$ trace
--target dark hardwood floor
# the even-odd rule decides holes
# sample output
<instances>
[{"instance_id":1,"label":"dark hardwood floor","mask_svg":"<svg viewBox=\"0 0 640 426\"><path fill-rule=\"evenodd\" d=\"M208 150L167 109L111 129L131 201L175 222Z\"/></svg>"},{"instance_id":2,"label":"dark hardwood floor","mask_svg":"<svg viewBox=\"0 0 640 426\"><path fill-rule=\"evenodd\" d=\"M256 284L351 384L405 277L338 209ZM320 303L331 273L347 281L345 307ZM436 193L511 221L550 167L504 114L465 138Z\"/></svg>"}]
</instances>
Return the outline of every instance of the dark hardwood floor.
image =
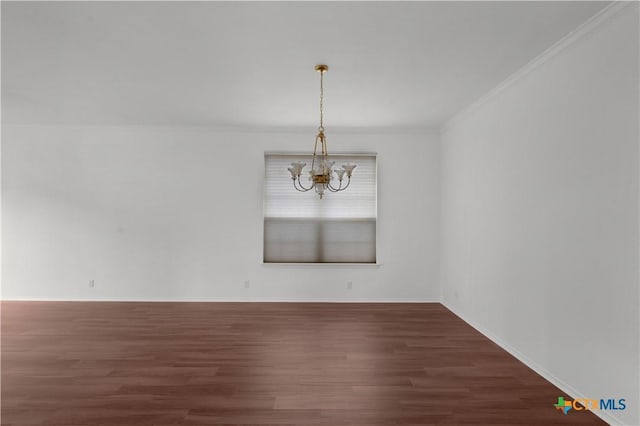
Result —
<instances>
[{"instance_id":1,"label":"dark hardwood floor","mask_svg":"<svg viewBox=\"0 0 640 426\"><path fill-rule=\"evenodd\" d=\"M558 396L567 396L439 304L206 303L19 302L2 302L2 425L154 425L251 424L350 425L505 424L556 425L605 424L589 412L560 413L552 407Z\"/></svg>"}]
</instances>

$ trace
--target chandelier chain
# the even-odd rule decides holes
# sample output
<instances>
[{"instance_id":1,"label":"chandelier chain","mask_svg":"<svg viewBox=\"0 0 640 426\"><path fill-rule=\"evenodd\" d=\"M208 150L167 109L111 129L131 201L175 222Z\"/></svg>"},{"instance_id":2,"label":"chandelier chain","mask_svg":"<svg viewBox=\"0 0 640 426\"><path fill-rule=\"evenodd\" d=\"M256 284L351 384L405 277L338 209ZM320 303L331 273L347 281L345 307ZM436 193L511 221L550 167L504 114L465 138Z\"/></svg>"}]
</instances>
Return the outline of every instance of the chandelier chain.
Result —
<instances>
[{"instance_id":1,"label":"chandelier chain","mask_svg":"<svg viewBox=\"0 0 640 426\"><path fill-rule=\"evenodd\" d=\"M324 131L323 122L323 96L324 98L323 80L324 72L321 71L320 74L320 122L319 131L322 132Z\"/></svg>"}]
</instances>

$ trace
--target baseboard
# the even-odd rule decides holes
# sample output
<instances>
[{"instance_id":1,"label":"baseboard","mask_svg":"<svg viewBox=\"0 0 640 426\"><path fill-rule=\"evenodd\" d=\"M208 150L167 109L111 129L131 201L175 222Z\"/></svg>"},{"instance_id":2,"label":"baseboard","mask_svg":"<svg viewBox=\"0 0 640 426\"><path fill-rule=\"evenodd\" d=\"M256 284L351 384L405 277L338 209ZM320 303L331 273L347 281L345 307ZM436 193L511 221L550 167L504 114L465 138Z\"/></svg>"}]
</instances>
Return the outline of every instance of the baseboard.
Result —
<instances>
[{"instance_id":1,"label":"baseboard","mask_svg":"<svg viewBox=\"0 0 640 426\"><path fill-rule=\"evenodd\" d=\"M440 303L446 308L465 322L513 356L545 379L564 392L568 396L574 399L583 398L588 398L584 394L575 389L571 386L553 375L544 368L519 351L490 332L465 316L442 300ZM611 425L624 425L625 423L610 413L602 410L592 411L592 413Z\"/></svg>"},{"instance_id":2,"label":"baseboard","mask_svg":"<svg viewBox=\"0 0 640 426\"><path fill-rule=\"evenodd\" d=\"M15 301L34 302L182 302L186 303L209 302L220 302L265 303L441 303L440 299L406 299L402 298L398 299L393 298L387 299L337 299L281 298L248 299L238 298L200 298L196 299L186 298L159 299L147 298L102 298L98 299L72 298L2 298L0 301L5 302Z\"/></svg>"}]
</instances>

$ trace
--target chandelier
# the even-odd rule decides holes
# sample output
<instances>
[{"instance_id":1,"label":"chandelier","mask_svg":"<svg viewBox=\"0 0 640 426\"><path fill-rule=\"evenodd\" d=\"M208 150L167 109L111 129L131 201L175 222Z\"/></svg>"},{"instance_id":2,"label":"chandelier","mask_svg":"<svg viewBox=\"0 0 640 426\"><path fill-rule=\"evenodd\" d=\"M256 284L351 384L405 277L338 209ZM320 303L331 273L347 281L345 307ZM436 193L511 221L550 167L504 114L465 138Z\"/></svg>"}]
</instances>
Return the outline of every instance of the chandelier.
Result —
<instances>
[{"instance_id":1,"label":"chandelier","mask_svg":"<svg viewBox=\"0 0 640 426\"><path fill-rule=\"evenodd\" d=\"M324 96L323 79L324 73L328 71L328 66L323 64L315 65L315 70L320 73L320 123L315 141L311 166L311 170L308 171L309 175L310 186L306 187L302 184L301 180L302 170L307 164L299 161L290 164L293 167L288 168L293 181L294 188L301 192L307 192L313 188L321 200L323 198L325 191L335 192L342 191L348 188L353 170L357 165L349 163L342 165L340 169L335 170L331 169L336 161L329 161L328 156L326 140L323 124L324 104L323 106ZM333 174L335 173L338 182L337 187ZM347 178L347 182L343 185L345 174Z\"/></svg>"}]
</instances>

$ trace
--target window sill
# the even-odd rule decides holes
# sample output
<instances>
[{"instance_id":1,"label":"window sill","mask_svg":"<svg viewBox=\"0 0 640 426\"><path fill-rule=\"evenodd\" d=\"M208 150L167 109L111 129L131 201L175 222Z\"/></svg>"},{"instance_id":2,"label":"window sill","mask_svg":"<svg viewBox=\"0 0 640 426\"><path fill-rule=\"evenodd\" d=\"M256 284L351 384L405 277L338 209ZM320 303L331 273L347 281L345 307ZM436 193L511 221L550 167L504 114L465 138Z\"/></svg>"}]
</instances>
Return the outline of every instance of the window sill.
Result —
<instances>
[{"instance_id":1,"label":"window sill","mask_svg":"<svg viewBox=\"0 0 640 426\"><path fill-rule=\"evenodd\" d=\"M378 267L382 266L382 263L348 263L344 262L332 263L315 263L293 262L289 263L283 262L260 262L264 266L300 266L304 267L317 266L346 266L353 267L351 266L360 267Z\"/></svg>"}]
</instances>

